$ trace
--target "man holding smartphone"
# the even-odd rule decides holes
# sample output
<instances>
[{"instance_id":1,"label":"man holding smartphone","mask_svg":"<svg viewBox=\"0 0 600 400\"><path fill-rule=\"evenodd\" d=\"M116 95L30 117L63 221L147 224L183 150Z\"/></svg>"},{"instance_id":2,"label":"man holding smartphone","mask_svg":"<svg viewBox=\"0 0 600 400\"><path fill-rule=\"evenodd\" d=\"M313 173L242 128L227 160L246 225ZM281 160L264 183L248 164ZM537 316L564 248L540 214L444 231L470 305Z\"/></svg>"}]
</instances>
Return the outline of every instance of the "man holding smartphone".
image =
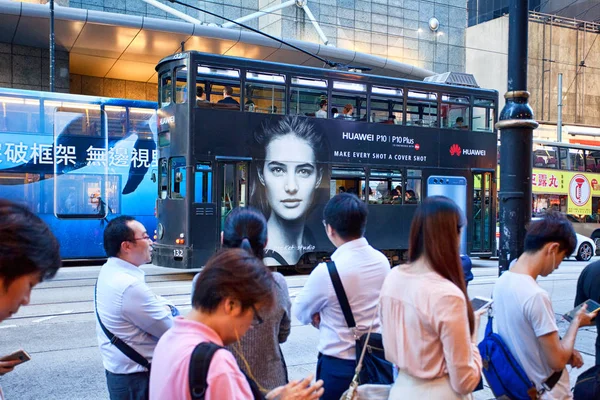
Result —
<instances>
[{"instance_id":1,"label":"man holding smartphone","mask_svg":"<svg viewBox=\"0 0 600 400\"><path fill-rule=\"evenodd\" d=\"M61 264L58 241L44 222L27 208L0 198L0 321L7 319L18 311L21 305L29 304L32 287L45 280L54 277ZM4 357L9 359L0 362L0 375L10 372L18 364L24 361L20 358ZM0 388L0 399L3 394Z\"/></svg>"},{"instance_id":2,"label":"man holding smartphone","mask_svg":"<svg viewBox=\"0 0 600 400\"><path fill-rule=\"evenodd\" d=\"M571 399L573 395L570 389L569 374L565 367L570 365L579 369L583 364L582 356L574 347L578 329L583 326L589 326L596 313L587 313L584 307L575 316L565 335L560 339L554 311L549 294L539 286L536 280L539 276L547 276L557 269L564 258L573 252L577 242L576 235L570 222L560 213L549 213L541 219L531 222L527 230L524 246L524 252L517 260L512 267L499 278L493 290L494 310L493 331L498 333L541 394L539 398L545 400Z\"/></svg>"},{"instance_id":3,"label":"man holding smartphone","mask_svg":"<svg viewBox=\"0 0 600 400\"><path fill-rule=\"evenodd\" d=\"M143 225L132 217L120 216L110 221L104 232L104 248L109 258L100 271L96 287L95 303L97 315L97 337L106 373L108 390L111 400L146 400L149 396L149 368L158 339L173 325L173 315L168 304L161 298L155 295L145 282L145 273L138 267L151 261L152 241Z\"/></svg>"},{"instance_id":4,"label":"man holding smartphone","mask_svg":"<svg viewBox=\"0 0 600 400\"><path fill-rule=\"evenodd\" d=\"M600 304L600 261L596 261L585 267L583 271L582 271L578 280L575 301L575 306L576 306L590 299ZM595 346L596 350L595 357L595 365L600 367L600 318L596 318L595 322L597 329L597 336Z\"/></svg>"}]
</instances>

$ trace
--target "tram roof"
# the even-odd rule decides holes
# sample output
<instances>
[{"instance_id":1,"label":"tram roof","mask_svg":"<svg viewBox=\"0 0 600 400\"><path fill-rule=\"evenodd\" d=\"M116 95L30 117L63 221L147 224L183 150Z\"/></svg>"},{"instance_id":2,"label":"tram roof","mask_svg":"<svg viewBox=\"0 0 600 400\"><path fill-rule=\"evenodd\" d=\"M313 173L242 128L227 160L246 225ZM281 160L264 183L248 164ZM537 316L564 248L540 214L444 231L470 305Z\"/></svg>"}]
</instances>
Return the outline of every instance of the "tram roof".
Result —
<instances>
[{"instance_id":1,"label":"tram roof","mask_svg":"<svg viewBox=\"0 0 600 400\"><path fill-rule=\"evenodd\" d=\"M70 52L70 73L108 78L147 82L157 81L155 66L163 58L180 50L182 41L187 50L316 67L321 67L323 62L259 34L237 29L230 29L170 20L65 7L55 6L55 37L57 49ZM49 48L49 5L0 1L0 42L43 48ZM382 57L310 42L289 39L287 42L332 61L372 68L370 74L381 75L418 80L435 74L428 70Z\"/></svg>"}]
</instances>

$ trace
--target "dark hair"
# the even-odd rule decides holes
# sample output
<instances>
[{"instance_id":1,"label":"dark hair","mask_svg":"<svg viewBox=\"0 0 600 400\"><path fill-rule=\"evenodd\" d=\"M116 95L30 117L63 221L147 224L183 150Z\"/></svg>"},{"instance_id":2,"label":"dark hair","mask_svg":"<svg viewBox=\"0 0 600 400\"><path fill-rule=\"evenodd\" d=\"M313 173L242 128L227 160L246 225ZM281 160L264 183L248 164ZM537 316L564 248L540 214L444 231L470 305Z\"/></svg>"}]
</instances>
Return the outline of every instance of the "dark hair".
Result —
<instances>
[{"instance_id":1,"label":"dark hair","mask_svg":"<svg viewBox=\"0 0 600 400\"><path fill-rule=\"evenodd\" d=\"M326 205L323 212L323 217L326 224L331 226L342 240L348 240L357 239L363 236L366 228L368 212L366 204L355 195L348 193L340 193L331 198Z\"/></svg>"},{"instance_id":2,"label":"dark hair","mask_svg":"<svg viewBox=\"0 0 600 400\"><path fill-rule=\"evenodd\" d=\"M338 113L338 109L334 107L332 108L331 109L331 113L334 114Z\"/></svg>"},{"instance_id":3,"label":"dark hair","mask_svg":"<svg viewBox=\"0 0 600 400\"><path fill-rule=\"evenodd\" d=\"M22 276L39 272L41 281L54 277L57 271L62 265L60 256L59 243L45 222L24 206L0 198L0 274L6 290L12 282Z\"/></svg>"},{"instance_id":4,"label":"dark hair","mask_svg":"<svg viewBox=\"0 0 600 400\"><path fill-rule=\"evenodd\" d=\"M230 86L225 86L224 89L225 93L229 96L232 96L233 94L233 88Z\"/></svg>"},{"instance_id":5,"label":"dark hair","mask_svg":"<svg viewBox=\"0 0 600 400\"><path fill-rule=\"evenodd\" d=\"M240 301L243 311L257 304L269 307L274 303L274 294L275 282L269 269L255 256L242 249L224 249L211 257L207 262L196 282L192 297L192 303L193 307L209 313L214 312L222 301L228 297Z\"/></svg>"},{"instance_id":6,"label":"dark hair","mask_svg":"<svg viewBox=\"0 0 600 400\"><path fill-rule=\"evenodd\" d=\"M202 97L204 93L204 89L200 86L197 86L196 89L196 96L198 97Z\"/></svg>"},{"instance_id":7,"label":"dark hair","mask_svg":"<svg viewBox=\"0 0 600 400\"><path fill-rule=\"evenodd\" d=\"M306 118L295 116L287 116L269 123L269 119L255 134L255 139L258 146L257 161L254 165L256 176L261 176L263 171L267 148L271 142L275 139L291 134L306 141L312 149L315 157L316 172L322 177L324 171L322 166L319 162L326 159L327 151L326 143L322 134L314 128L314 126L310 120ZM251 188L251 204L254 204L267 218L270 213L270 208L262 185L258 179L254 179Z\"/></svg>"},{"instance_id":8,"label":"dark hair","mask_svg":"<svg viewBox=\"0 0 600 400\"><path fill-rule=\"evenodd\" d=\"M542 215L541 219L533 221L528 226L524 241L524 252L530 253L534 253L542 249L546 244L555 242L559 244L559 251L566 251L567 256L572 254L576 247L577 243L577 239L576 234L572 225L564 215L556 211L551 210L546 212Z\"/></svg>"},{"instance_id":9,"label":"dark hair","mask_svg":"<svg viewBox=\"0 0 600 400\"><path fill-rule=\"evenodd\" d=\"M105 251L108 257L117 257L121 248L121 244L125 241L130 241L134 240L134 231L128 226L128 222L135 221L134 217L123 215L111 220L107 225L104 231L103 238Z\"/></svg>"},{"instance_id":10,"label":"dark hair","mask_svg":"<svg viewBox=\"0 0 600 400\"><path fill-rule=\"evenodd\" d=\"M464 121L463 117L457 117L456 119L456 123L463 122L464 122Z\"/></svg>"},{"instance_id":11,"label":"dark hair","mask_svg":"<svg viewBox=\"0 0 600 400\"><path fill-rule=\"evenodd\" d=\"M455 202L445 196L432 196L426 198L417 208L411 224L409 242L409 261L414 262L421 257L425 257L434 271L457 286L463 292L467 306L467 312L471 335L474 329L474 316L472 307L467 294L465 280L459 250L459 242L460 230L464 224L464 216Z\"/></svg>"},{"instance_id":12,"label":"dark hair","mask_svg":"<svg viewBox=\"0 0 600 400\"><path fill-rule=\"evenodd\" d=\"M320 108L321 108L326 105L327 105L327 100L321 100L319 104Z\"/></svg>"},{"instance_id":13,"label":"dark hair","mask_svg":"<svg viewBox=\"0 0 600 400\"><path fill-rule=\"evenodd\" d=\"M267 241L267 223L264 216L258 210L248 207L238 207L231 212L227 217L224 224L223 233L223 248L241 248L246 250L261 260L264 258L264 251Z\"/></svg>"}]
</instances>

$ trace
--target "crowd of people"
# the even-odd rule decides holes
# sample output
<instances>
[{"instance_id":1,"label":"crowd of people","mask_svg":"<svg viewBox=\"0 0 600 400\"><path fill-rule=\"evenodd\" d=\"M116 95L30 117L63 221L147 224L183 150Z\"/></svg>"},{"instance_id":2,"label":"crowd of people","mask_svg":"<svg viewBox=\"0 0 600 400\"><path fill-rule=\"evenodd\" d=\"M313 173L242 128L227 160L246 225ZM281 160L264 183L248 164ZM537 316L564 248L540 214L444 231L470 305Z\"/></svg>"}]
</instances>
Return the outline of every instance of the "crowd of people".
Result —
<instances>
[{"instance_id":1,"label":"crowd of people","mask_svg":"<svg viewBox=\"0 0 600 400\"><path fill-rule=\"evenodd\" d=\"M157 399L340 399L355 377L358 358L356 340L363 332L380 332L387 361L395 366L395 382L389 386L389 399L469 399L481 383L485 363L477 344L480 319L486 309L474 310L467 292L464 257L459 252L460 234L466 223L460 208L450 199L439 196L427 197L417 208L410 229L408 263L391 269L387 257L369 245L364 236L368 217L367 204L354 195L345 192L331 198L323 210L324 231L336 249L328 263L321 263L314 269L292 305L284 277L263 265L268 238L268 224L262 213L251 208L238 208L229 214L222 233L222 250L214 255L192 282L191 311L183 317L175 306L149 289L141 266L151 260L152 242L143 225L131 217L121 216L110 221L104 231L104 246L109 260L101 268L95 290L96 332L111 400ZM575 312L567 332L560 338L550 296L536 281L539 276L549 276L576 245L576 234L567 219L558 213L550 213L528 225L523 253L493 286L493 331L499 335L535 387L533 398L548 400L573 398L566 366L582 367L582 356L574 347L579 328L596 324L596 312L582 307ZM44 222L24 207L0 199L0 322L28 303L32 286L54 276L61 264L58 243ZM302 324L312 324L319 332L316 375L290 381L280 344L290 335L292 313ZM600 301L600 261L587 266L577 284L576 305L590 299ZM10 372L19 361L0 361L0 374ZM350 326L342 301L350 306L354 326ZM596 344L596 364L600 365L600 337ZM342 285L345 299L341 299L335 281Z\"/></svg>"}]
</instances>

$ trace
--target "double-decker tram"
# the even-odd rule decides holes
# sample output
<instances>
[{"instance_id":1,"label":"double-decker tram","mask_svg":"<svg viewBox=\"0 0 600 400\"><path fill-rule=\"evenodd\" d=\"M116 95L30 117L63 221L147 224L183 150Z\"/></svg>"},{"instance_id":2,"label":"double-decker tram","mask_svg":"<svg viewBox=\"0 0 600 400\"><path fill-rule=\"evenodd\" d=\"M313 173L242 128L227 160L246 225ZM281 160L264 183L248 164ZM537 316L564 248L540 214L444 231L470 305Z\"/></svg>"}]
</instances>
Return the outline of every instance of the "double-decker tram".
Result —
<instances>
[{"instance_id":1,"label":"double-decker tram","mask_svg":"<svg viewBox=\"0 0 600 400\"><path fill-rule=\"evenodd\" d=\"M103 247L103 232L106 222L120 214L133 215L150 230L156 227L154 212L157 165L156 134L157 127L156 103L150 102L0 88L0 197L25 204L49 225L61 244L62 259L89 259L106 257Z\"/></svg>"},{"instance_id":2,"label":"double-decker tram","mask_svg":"<svg viewBox=\"0 0 600 400\"><path fill-rule=\"evenodd\" d=\"M385 253L394 262L399 262L407 249L410 224L418 203L426 196L445 195L457 202L468 220L462 232L461 251L470 255L492 256L495 252L496 189L495 185L497 137L494 128L498 95L495 91L251 60L192 52L182 52L163 59L157 66L159 80L158 139L159 153L156 245L153 254L153 264L181 268L199 268L220 246L220 234L224 220L235 206L252 206L263 212L268 222L269 236L265 261L270 265L311 266L334 251L322 226L322 210L328 199L340 192L354 193L368 203L369 215L366 236L372 245Z\"/></svg>"}]
</instances>

